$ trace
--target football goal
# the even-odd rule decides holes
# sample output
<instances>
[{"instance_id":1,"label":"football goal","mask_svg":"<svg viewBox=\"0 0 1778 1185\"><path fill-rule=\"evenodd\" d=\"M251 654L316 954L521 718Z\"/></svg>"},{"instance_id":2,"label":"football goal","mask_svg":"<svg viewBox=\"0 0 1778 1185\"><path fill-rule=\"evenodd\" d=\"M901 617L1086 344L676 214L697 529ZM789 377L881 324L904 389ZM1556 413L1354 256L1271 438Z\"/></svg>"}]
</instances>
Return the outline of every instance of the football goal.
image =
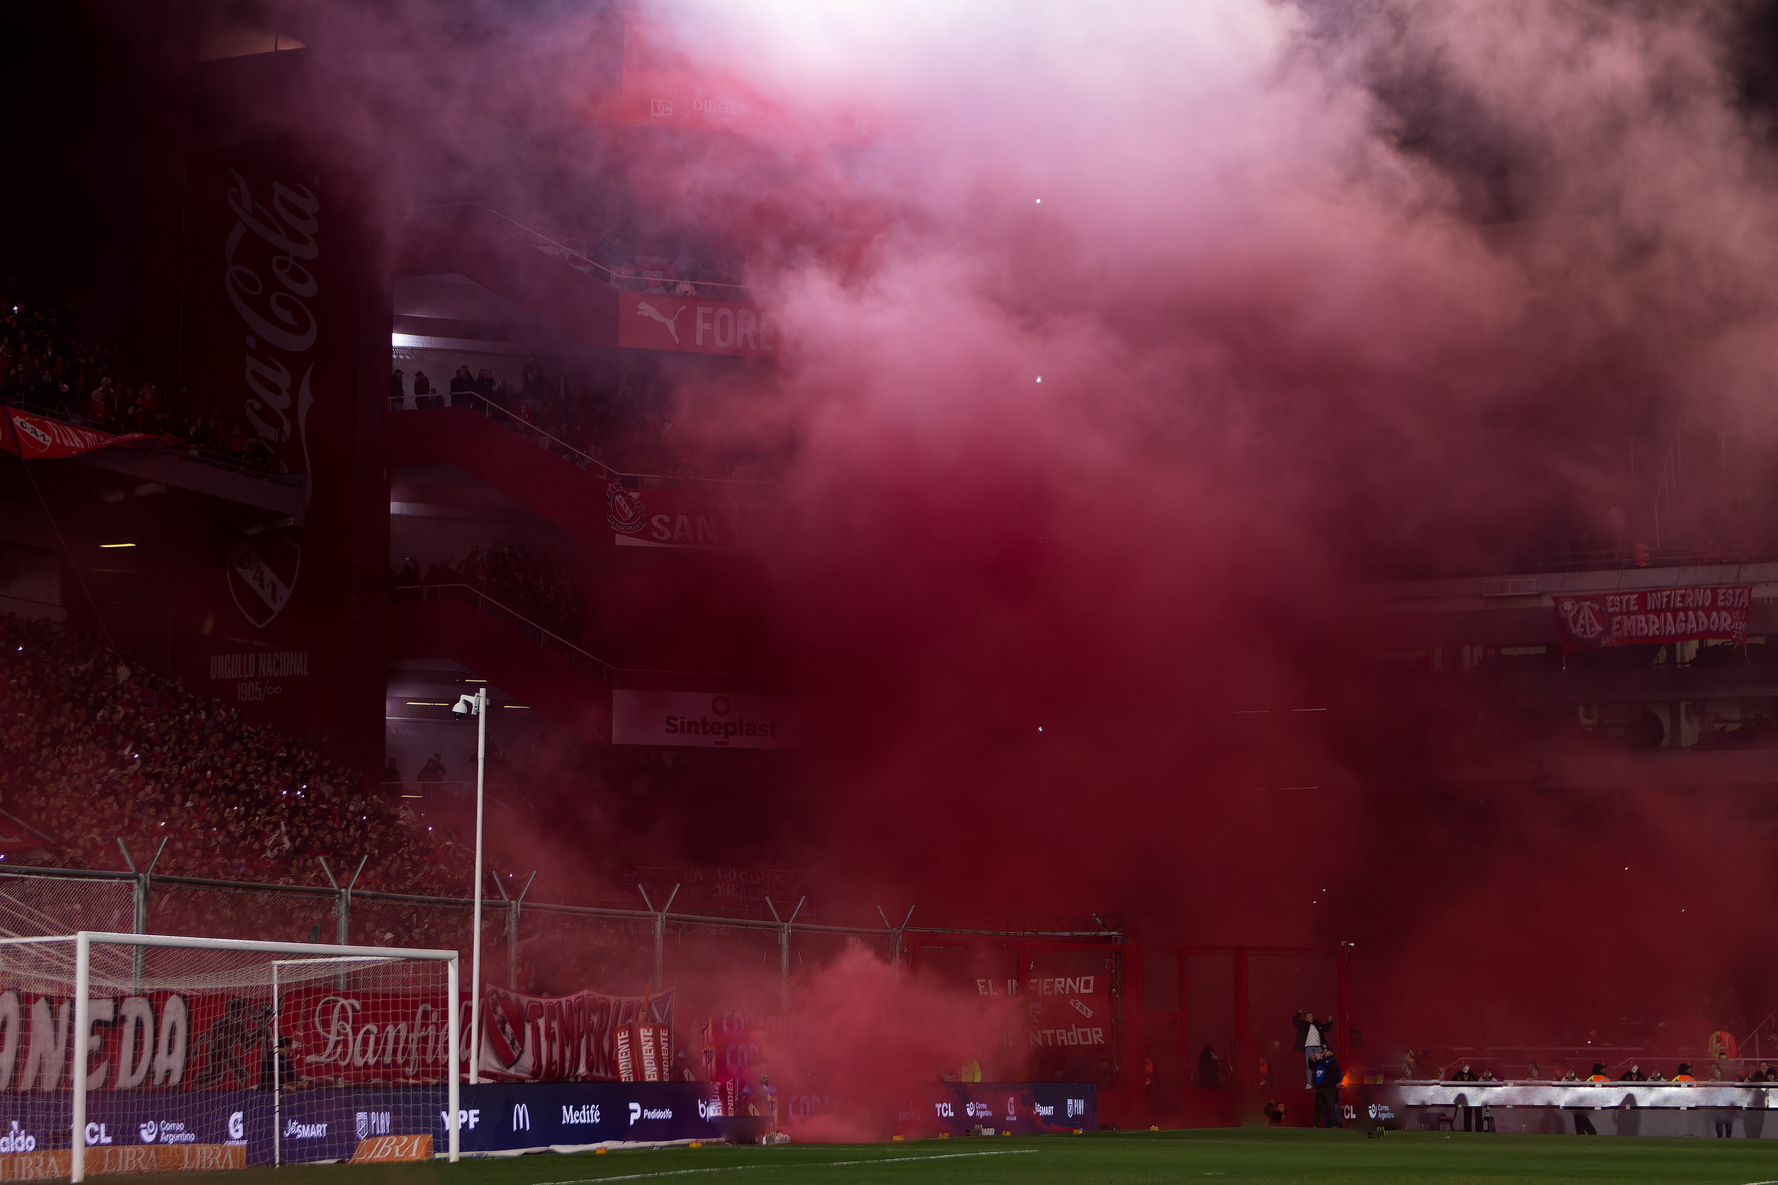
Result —
<instances>
[{"instance_id":1,"label":"football goal","mask_svg":"<svg viewBox=\"0 0 1778 1185\"><path fill-rule=\"evenodd\" d=\"M83 932L65 937L0 939L0 1179L66 1177L77 1183L90 1173L231 1168L299 1162L458 1158L460 1036L457 952Z\"/></svg>"}]
</instances>

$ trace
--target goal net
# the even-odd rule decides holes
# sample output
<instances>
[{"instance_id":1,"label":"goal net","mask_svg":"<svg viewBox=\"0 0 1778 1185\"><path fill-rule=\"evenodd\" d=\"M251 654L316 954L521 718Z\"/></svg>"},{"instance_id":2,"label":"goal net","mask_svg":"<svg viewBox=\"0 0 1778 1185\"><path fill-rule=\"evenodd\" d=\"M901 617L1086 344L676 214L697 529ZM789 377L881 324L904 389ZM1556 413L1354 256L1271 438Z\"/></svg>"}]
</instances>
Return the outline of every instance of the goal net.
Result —
<instances>
[{"instance_id":1,"label":"goal net","mask_svg":"<svg viewBox=\"0 0 1778 1185\"><path fill-rule=\"evenodd\" d=\"M0 940L0 1180L65 1177L77 1182L90 1173L166 1171L351 1160L456 1159L460 1049L457 952L84 932L66 937Z\"/></svg>"}]
</instances>

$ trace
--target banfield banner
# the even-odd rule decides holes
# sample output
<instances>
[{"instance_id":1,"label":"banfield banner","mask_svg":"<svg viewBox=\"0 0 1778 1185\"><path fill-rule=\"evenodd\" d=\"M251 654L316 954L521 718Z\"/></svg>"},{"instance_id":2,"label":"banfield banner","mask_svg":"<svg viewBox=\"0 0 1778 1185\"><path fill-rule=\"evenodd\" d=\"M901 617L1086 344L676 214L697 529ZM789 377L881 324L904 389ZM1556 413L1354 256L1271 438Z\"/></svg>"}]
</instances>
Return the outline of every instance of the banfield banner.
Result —
<instances>
[{"instance_id":1,"label":"banfield banner","mask_svg":"<svg viewBox=\"0 0 1778 1185\"><path fill-rule=\"evenodd\" d=\"M658 746L713 747L772 749L797 747L790 712L790 700L786 697L673 692L613 690L612 743Z\"/></svg>"},{"instance_id":2,"label":"banfield banner","mask_svg":"<svg viewBox=\"0 0 1778 1185\"><path fill-rule=\"evenodd\" d=\"M1747 640L1751 585L1695 586L1621 592L1555 596L1554 601L1564 653L1593 648L1715 639L1743 643Z\"/></svg>"},{"instance_id":3,"label":"banfield banner","mask_svg":"<svg viewBox=\"0 0 1778 1185\"><path fill-rule=\"evenodd\" d=\"M748 304L622 290L618 292L618 343L619 347L744 357L773 357L778 351L782 325L778 313Z\"/></svg>"}]
</instances>

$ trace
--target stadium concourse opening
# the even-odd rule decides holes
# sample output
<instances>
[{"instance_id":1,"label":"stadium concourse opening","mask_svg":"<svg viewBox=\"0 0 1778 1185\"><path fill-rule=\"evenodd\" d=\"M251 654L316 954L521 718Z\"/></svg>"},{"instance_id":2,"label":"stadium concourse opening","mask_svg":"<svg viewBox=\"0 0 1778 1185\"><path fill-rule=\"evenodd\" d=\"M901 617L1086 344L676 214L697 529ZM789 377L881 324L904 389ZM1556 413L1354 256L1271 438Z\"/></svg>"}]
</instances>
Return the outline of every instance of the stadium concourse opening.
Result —
<instances>
[{"instance_id":1,"label":"stadium concourse opening","mask_svg":"<svg viewBox=\"0 0 1778 1185\"><path fill-rule=\"evenodd\" d=\"M1362 1168L1356 1129L1482 1140L1595 1135L1761 1139L1778 1061L1770 840L1778 831L1778 432L1768 391L1778 314L1778 6L1282 4L763 7L596 0L577 5L73 0L20 15L0 42L15 172L0 205L0 1177L725 1142L864 1144L943 1136L1070 1136L944 1153L1091 1173L1089 1132L1254 1127L1226 1147L1153 1134L1108 1172L1243 1172L1315 1147ZM870 1164L895 1150L815 1156L763 1148L754 1164Z\"/></svg>"}]
</instances>

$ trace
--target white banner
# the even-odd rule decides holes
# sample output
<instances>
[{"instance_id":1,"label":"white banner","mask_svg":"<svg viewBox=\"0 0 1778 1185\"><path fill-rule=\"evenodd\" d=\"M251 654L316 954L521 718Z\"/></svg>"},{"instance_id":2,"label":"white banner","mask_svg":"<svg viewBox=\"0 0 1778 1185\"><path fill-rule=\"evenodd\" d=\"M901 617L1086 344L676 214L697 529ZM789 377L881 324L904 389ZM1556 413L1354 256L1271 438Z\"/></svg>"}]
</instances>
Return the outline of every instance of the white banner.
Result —
<instances>
[{"instance_id":1,"label":"white banner","mask_svg":"<svg viewBox=\"0 0 1778 1185\"><path fill-rule=\"evenodd\" d=\"M612 739L614 744L771 749L795 747L787 697L675 692L613 690Z\"/></svg>"}]
</instances>

